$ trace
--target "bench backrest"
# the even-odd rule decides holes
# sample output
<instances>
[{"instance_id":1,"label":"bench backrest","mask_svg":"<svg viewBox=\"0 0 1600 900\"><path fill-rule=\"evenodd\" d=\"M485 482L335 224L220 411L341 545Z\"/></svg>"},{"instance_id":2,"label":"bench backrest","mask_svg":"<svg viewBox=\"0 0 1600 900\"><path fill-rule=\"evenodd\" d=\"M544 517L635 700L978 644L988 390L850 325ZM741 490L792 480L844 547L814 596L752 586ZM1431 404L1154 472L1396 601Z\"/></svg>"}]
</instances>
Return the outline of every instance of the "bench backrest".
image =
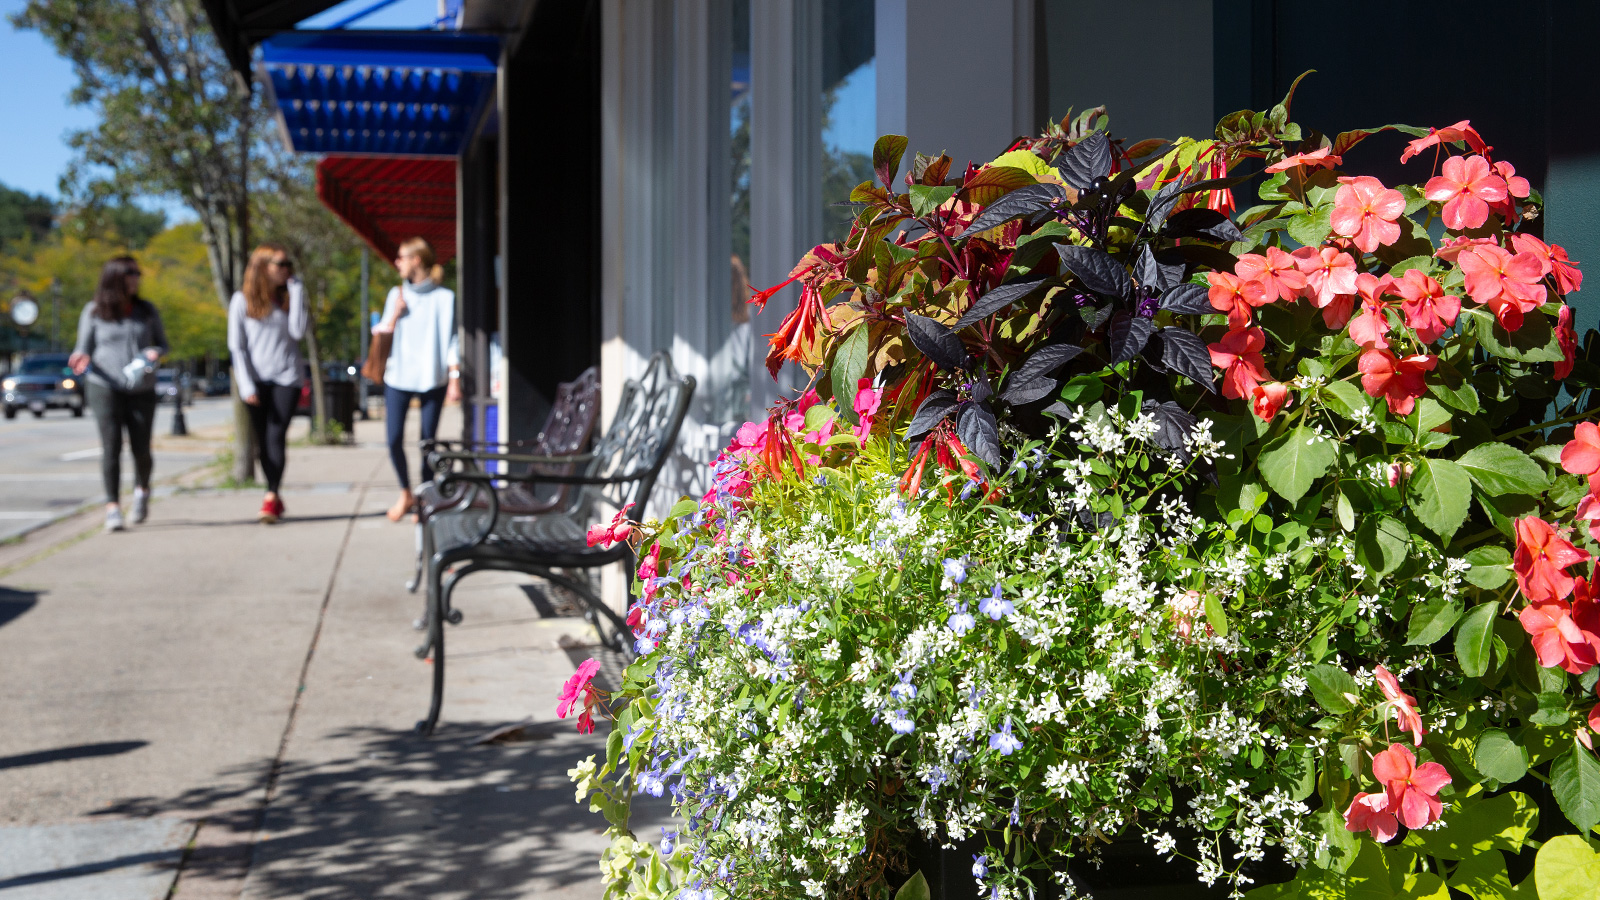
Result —
<instances>
[{"instance_id":1,"label":"bench backrest","mask_svg":"<svg viewBox=\"0 0 1600 900\"><path fill-rule=\"evenodd\" d=\"M659 352L653 355L646 370L638 380L630 380L623 385L615 416L606 432L596 444L585 475L597 478L625 478L621 482L586 496L588 515L600 515L603 511L594 507L599 500L614 510L631 503L630 517L642 517L660 470L673 451L695 387L695 378L678 374L667 353Z\"/></svg>"},{"instance_id":2,"label":"bench backrest","mask_svg":"<svg viewBox=\"0 0 1600 900\"><path fill-rule=\"evenodd\" d=\"M565 456L581 453L587 448L598 422L601 396L598 369L590 367L574 380L558 385L555 399L543 427L532 443L531 455L548 456ZM502 509L513 514L539 513L565 506L571 494L571 486L564 485L555 490L534 491L527 484L515 482L508 484L502 495ZM547 474L567 475L572 473L573 466L532 466L534 470Z\"/></svg>"}]
</instances>

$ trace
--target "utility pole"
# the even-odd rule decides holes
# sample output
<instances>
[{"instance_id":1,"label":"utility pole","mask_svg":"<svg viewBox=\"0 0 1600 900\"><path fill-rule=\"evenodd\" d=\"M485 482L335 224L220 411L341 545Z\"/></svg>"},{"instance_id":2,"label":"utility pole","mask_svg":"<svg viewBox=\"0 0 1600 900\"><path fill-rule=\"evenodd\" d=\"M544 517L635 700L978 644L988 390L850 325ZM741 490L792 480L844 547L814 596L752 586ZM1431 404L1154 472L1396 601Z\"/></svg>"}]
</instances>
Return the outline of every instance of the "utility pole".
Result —
<instances>
[{"instance_id":1,"label":"utility pole","mask_svg":"<svg viewBox=\"0 0 1600 900\"><path fill-rule=\"evenodd\" d=\"M371 328L369 315L370 250L364 243L361 248L360 265L358 351L360 357L357 368L357 407L362 421L370 418L367 406L367 396L365 370Z\"/></svg>"},{"instance_id":2,"label":"utility pole","mask_svg":"<svg viewBox=\"0 0 1600 900\"><path fill-rule=\"evenodd\" d=\"M60 337L60 320L61 286L58 278L52 276L51 283L52 313L51 338L51 350L59 352L62 348Z\"/></svg>"}]
</instances>

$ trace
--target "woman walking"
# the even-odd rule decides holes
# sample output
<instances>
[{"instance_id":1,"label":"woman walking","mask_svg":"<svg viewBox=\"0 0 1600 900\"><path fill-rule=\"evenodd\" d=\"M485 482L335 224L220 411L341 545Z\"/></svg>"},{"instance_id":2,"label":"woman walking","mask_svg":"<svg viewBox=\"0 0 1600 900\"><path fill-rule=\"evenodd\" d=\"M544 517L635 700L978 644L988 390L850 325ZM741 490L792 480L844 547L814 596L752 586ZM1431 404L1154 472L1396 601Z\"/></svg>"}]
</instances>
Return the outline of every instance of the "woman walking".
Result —
<instances>
[{"instance_id":1,"label":"woman walking","mask_svg":"<svg viewBox=\"0 0 1600 900\"><path fill-rule=\"evenodd\" d=\"M95 295L81 313L75 347L68 364L79 376L86 376L86 399L96 419L102 445L101 470L107 500L105 526L108 532L124 529L120 500L122 435L126 431L136 471L131 516L136 525L147 518L153 462L150 449L156 403L156 361L170 349L158 310L138 295L142 273L133 257L119 256L105 263Z\"/></svg>"},{"instance_id":2,"label":"woman walking","mask_svg":"<svg viewBox=\"0 0 1600 900\"><path fill-rule=\"evenodd\" d=\"M276 524L286 512L278 491L285 466L287 430L299 400L303 365L299 345L308 325L308 312L302 283L293 276L293 267L284 246L265 242L252 251L243 280L242 290L233 294L228 309L228 342L238 394L247 405L267 487L258 518L264 524Z\"/></svg>"},{"instance_id":3,"label":"woman walking","mask_svg":"<svg viewBox=\"0 0 1600 900\"><path fill-rule=\"evenodd\" d=\"M443 272L429 243L419 236L401 244L395 264L404 282L388 293L382 319L373 331L392 331L392 347L384 369L386 433L390 457L401 487L401 496L386 514L391 521L400 521L414 506L404 444L405 417L413 399L421 402L420 432L423 441L434 439L444 402L459 402L459 356L454 293L438 284ZM430 481L433 474L425 457L421 461L421 480Z\"/></svg>"}]
</instances>

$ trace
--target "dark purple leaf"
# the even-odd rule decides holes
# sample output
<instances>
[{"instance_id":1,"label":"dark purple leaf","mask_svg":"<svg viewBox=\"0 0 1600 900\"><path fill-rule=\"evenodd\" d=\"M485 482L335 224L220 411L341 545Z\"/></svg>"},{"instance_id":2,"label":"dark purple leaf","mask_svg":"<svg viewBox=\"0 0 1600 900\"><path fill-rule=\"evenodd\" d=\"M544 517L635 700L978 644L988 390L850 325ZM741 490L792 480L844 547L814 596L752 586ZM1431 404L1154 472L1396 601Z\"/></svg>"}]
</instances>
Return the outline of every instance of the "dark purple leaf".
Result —
<instances>
[{"instance_id":1,"label":"dark purple leaf","mask_svg":"<svg viewBox=\"0 0 1600 900\"><path fill-rule=\"evenodd\" d=\"M1076 414L1073 410L1063 402L1058 400L1041 410L1043 414L1070 420Z\"/></svg>"},{"instance_id":2,"label":"dark purple leaf","mask_svg":"<svg viewBox=\"0 0 1600 900\"><path fill-rule=\"evenodd\" d=\"M1108 342L1111 353L1111 364L1115 365L1131 359L1139 354L1156 331L1156 327L1150 319L1126 313L1118 313L1113 319L1108 332Z\"/></svg>"},{"instance_id":3,"label":"dark purple leaf","mask_svg":"<svg viewBox=\"0 0 1600 900\"><path fill-rule=\"evenodd\" d=\"M1160 298L1160 308L1174 313L1196 315L1209 314L1219 312L1210 304L1207 286L1190 283L1184 283L1176 286L1162 294Z\"/></svg>"},{"instance_id":4,"label":"dark purple leaf","mask_svg":"<svg viewBox=\"0 0 1600 900\"><path fill-rule=\"evenodd\" d=\"M1066 193L1059 185L1045 183L1023 187L1006 194L984 208L967 228L957 238L965 238L977 233L996 227L1019 217L1049 210L1052 204L1066 199Z\"/></svg>"},{"instance_id":5,"label":"dark purple leaf","mask_svg":"<svg viewBox=\"0 0 1600 900\"><path fill-rule=\"evenodd\" d=\"M1041 347L1009 374L1001 398L1013 406L1034 402L1055 392L1060 384L1051 375L1055 370L1081 353L1081 348L1066 343Z\"/></svg>"},{"instance_id":6,"label":"dark purple leaf","mask_svg":"<svg viewBox=\"0 0 1600 900\"><path fill-rule=\"evenodd\" d=\"M1193 207L1169 216L1162 231L1170 237L1195 237L1218 241L1237 241L1242 239L1242 234L1235 223L1218 211L1203 207Z\"/></svg>"},{"instance_id":7,"label":"dark purple leaf","mask_svg":"<svg viewBox=\"0 0 1600 900\"><path fill-rule=\"evenodd\" d=\"M907 312L906 317L907 334L914 346L926 357L942 370L951 371L968 368L966 351L960 339L948 328L929 318Z\"/></svg>"},{"instance_id":8,"label":"dark purple leaf","mask_svg":"<svg viewBox=\"0 0 1600 900\"><path fill-rule=\"evenodd\" d=\"M1131 293L1131 279L1125 266L1110 254L1094 248L1067 244L1057 244L1056 249L1064 267L1079 279L1082 284L1091 291L1110 298L1123 299Z\"/></svg>"},{"instance_id":9,"label":"dark purple leaf","mask_svg":"<svg viewBox=\"0 0 1600 900\"><path fill-rule=\"evenodd\" d=\"M982 403L970 402L962 405L957 424L958 435L969 451L997 471L1002 465L1001 450L998 439L998 427L994 414Z\"/></svg>"},{"instance_id":10,"label":"dark purple leaf","mask_svg":"<svg viewBox=\"0 0 1600 900\"><path fill-rule=\"evenodd\" d=\"M1186 461L1190 457L1185 443L1193 431L1196 422L1196 418L1175 402L1169 401L1159 403L1148 399L1143 405L1143 412L1152 416L1158 427L1152 438L1153 442L1160 448L1177 454Z\"/></svg>"},{"instance_id":11,"label":"dark purple leaf","mask_svg":"<svg viewBox=\"0 0 1600 900\"><path fill-rule=\"evenodd\" d=\"M1065 182L1080 190L1091 188L1095 179L1109 174L1112 166L1112 158L1108 136L1103 131L1096 131L1066 151L1057 159L1055 166Z\"/></svg>"},{"instance_id":12,"label":"dark purple leaf","mask_svg":"<svg viewBox=\"0 0 1600 900\"><path fill-rule=\"evenodd\" d=\"M952 326L954 330L963 329L1007 307L1026 296L1044 283L1045 279L1036 279L1001 285L982 295L972 307Z\"/></svg>"},{"instance_id":13,"label":"dark purple leaf","mask_svg":"<svg viewBox=\"0 0 1600 900\"><path fill-rule=\"evenodd\" d=\"M970 399L974 401L980 402L988 400L994 393L986 379L979 377L971 384L970 391Z\"/></svg>"},{"instance_id":14,"label":"dark purple leaf","mask_svg":"<svg viewBox=\"0 0 1600 900\"><path fill-rule=\"evenodd\" d=\"M1237 257L1221 248L1201 243L1186 243L1174 248L1187 260L1210 268L1217 271L1232 273L1237 263Z\"/></svg>"},{"instance_id":15,"label":"dark purple leaf","mask_svg":"<svg viewBox=\"0 0 1600 900\"><path fill-rule=\"evenodd\" d=\"M1181 258L1175 264L1169 259L1164 261L1151 251L1147 244L1142 246L1134 267L1134 276L1141 287L1149 288L1152 295L1168 289L1182 281L1185 265Z\"/></svg>"},{"instance_id":16,"label":"dark purple leaf","mask_svg":"<svg viewBox=\"0 0 1600 900\"><path fill-rule=\"evenodd\" d=\"M945 418L955 411L957 404L956 396L949 390L938 390L929 395L917 411L907 428L906 437L909 442L917 443L937 426Z\"/></svg>"},{"instance_id":17,"label":"dark purple leaf","mask_svg":"<svg viewBox=\"0 0 1600 900\"><path fill-rule=\"evenodd\" d=\"M1212 392L1216 392L1214 371L1209 351L1204 340L1186 329L1175 327L1162 328L1159 334L1161 362L1166 368L1183 376Z\"/></svg>"}]
</instances>

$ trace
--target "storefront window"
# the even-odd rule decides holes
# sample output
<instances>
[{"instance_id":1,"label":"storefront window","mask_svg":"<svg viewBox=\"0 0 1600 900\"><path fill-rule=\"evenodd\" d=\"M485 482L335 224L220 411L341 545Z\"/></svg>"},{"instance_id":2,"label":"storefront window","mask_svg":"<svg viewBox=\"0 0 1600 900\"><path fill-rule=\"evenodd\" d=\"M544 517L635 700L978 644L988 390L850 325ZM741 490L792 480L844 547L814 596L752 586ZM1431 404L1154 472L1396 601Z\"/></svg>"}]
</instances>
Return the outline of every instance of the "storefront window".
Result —
<instances>
[{"instance_id":1,"label":"storefront window","mask_svg":"<svg viewBox=\"0 0 1600 900\"><path fill-rule=\"evenodd\" d=\"M710 418L716 424L739 424L748 415L750 403L749 359L752 352L752 323L748 299L750 295L749 272L751 236L750 193L751 63L750 54L751 0L731 0L730 107L730 198L731 290L726 308L727 325L720 333L721 341L712 357L710 367ZM711 314L721 314L714 304Z\"/></svg>"},{"instance_id":2,"label":"storefront window","mask_svg":"<svg viewBox=\"0 0 1600 900\"><path fill-rule=\"evenodd\" d=\"M825 0L823 12L821 127L823 151L822 168L823 240L840 241L848 235L854 214L853 208L841 205L860 182L872 180L871 153L876 137L876 90L874 4L840 0Z\"/></svg>"}]
</instances>

